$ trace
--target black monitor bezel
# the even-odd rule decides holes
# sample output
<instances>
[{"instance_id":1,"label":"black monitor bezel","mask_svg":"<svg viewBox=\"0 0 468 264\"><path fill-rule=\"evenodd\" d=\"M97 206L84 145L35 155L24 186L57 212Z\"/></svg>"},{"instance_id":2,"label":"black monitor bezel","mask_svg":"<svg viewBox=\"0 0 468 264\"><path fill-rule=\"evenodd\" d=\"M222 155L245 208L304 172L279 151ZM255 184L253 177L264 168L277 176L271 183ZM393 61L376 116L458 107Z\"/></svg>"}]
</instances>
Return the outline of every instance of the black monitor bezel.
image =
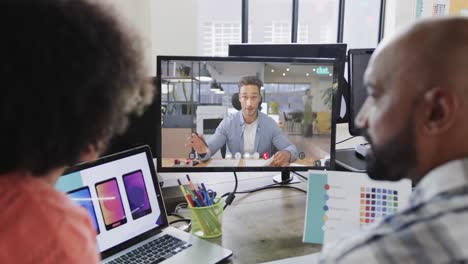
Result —
<instances>
[{"instance_id":1,"label":"black monitor bezel","mask_svg":"<svg viewBox=\"0 0 468 264\"><path fill-rule=\"evenodd\" d=\"M306 171L311 169L318 170L333 170L335 167L335 147L336 125L335 115L336 107L335 92L332 99L331 122L331 132L330 161L328 167L324 166L317 167L311 166L283 167L192 167L187 166L179 167L162 167L162 150L161 115L157 115L157 133L156 137L157 147L156 158L157 162L157 173L163 173L170 172L174 173L183 172L206 172L259 171L280 171L284 172L295 171ZM267 62L290 63L328 63L333 64L334 69L333 77L340 86L340 78L337 78L339 74L335 69L342 61L342 59L332 58L297 58L275 57L218 57L196 56L157 56L157 73L156 71L157 80L156 87L158 96L154 99L159 106L161 106L161 62L170 60L191 61L221 61L244 62Z\"/></svg>"},{"instance_id":2,"label":"black monitor bezel","mask_svg":"<svg viewBox=\"0 0 468 264\"><path fill-rule=\"evenodd\" d=\"M347 67L348 73L349 95L349 101L348 118L349 116L348 128L350 135L355 136L361 136L363 131L355 126L354 120L358 113L354 112L355 101L354 98L353 93L356 88L352 86L353 81L352 66L352 59L355 55L368 54L372 54L375 50L373 47L368 49L350 49L348 52L348 63ZM361 89L364 87L360 87Z\"/></svg>"},{"instance_id":3,"label":"black monitor bezel","mask_svg":"<svg viewBox=\"0 0 468 264\"><path fill-rule=\"evenodd\" d=\"M245 56L252 57L250 56L261 57L282 57L305 58L333 58L345 60L346 56L347 44L343 43L315 44L290 43L288 44L265 44L244 43L240 44L229 44L229 56L238 57ZM312 53L318 53L315 55Z\"/></svg>"}]
</instances>

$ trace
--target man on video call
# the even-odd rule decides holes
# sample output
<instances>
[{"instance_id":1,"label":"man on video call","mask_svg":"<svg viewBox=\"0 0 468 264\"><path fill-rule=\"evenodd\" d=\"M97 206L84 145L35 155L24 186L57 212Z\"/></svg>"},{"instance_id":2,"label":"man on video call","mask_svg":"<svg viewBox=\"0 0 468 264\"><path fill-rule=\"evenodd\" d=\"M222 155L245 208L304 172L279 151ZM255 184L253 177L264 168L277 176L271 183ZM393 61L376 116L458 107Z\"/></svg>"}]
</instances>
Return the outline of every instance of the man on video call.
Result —
<instances>
[{"instance_id":1,"label":"man on video call","mask_svg":"<svg viewBox=\"0 0 468 264\"><path fill-rule=\"evenodd\" d=\"M203 135L199 135L194 132L188 139L187 146L191 146L195 150L202 161L206 161L223 146L227 144L228 148L232 154L237 153L248 153L251 155L256 152L264 158L264 153L268 153L268 157L271 157L271 166L285 166L296 160L298 152L296 148L283 133L277 123L271 118L258 110L262 99L260 90L263 85L260 79L254 76L242 77L238 84L239 88L239 99L242 110L223 119L213 135L205 142ZM279 150L273 154L274 149Z\"/></svg>"}]
</instances>

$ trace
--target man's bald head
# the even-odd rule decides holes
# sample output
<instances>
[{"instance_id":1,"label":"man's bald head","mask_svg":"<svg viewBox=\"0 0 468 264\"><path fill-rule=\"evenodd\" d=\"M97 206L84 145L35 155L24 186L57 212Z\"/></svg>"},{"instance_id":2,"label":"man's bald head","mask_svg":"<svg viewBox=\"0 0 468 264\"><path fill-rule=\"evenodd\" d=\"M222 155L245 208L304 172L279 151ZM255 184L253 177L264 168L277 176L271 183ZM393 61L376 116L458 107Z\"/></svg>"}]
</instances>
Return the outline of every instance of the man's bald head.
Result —
<instances>
[{"instance_id":1,"label":"man's bald head","mask_svg":"<svg viewBox=\"0 0 468 264\"><path fill-rule=\"evenodd\" d=\"M388 41L384 40L375 51L371 64L376 59L380 59L386 61L379 66L386 68L393 77L395 73L402 74L405 80L415 83L414 90L417 94L430 87L455 88L463 88L462 81L468 79L468 18L458 17L449 17L445 18L438 18L423 20L402 31Z\"/></svg>"},{"instance_id":2,"label":"man's bald head","mask_svg":"<svg viewBox=\"0 0 468 264\"><path fill-rule=\"evenodd\" d=\"M401 32L396 36L381 43L370 60L364 79L369 96L356 120L356 124L367 131L367 137L373 144L374 155L369 158L375 170L383 174L384 178L395 180L407 176L416 181L429 170L449 160L468 156L468 144L462 142L468 131L468 125L465 121L468 110L467 106L468 89L465 84L468 79L468 18L441 18L421 21Z\"/></svg>"}]
</instances>

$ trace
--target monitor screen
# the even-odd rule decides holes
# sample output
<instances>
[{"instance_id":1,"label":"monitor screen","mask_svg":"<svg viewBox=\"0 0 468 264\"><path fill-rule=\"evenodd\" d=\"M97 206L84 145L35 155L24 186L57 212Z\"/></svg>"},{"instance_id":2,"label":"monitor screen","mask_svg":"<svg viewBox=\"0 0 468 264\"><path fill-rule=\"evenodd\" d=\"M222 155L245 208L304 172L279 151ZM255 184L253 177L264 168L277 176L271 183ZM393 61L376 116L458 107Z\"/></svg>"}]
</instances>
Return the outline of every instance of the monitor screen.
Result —
<instances>
[{"instance_id":1,"label":"monitor screen","mask_svg":"<svg viewBox=\"0 0 468 264\"><path fill-rule=\"evenodd\" d=\"M159 150L157 153L158 172L206 171L291 170L306 170L312 168L332 168L334 164L334 149L335 129L333 117L333 94L338 85L336 66L340 62L334 59L314 59L251 57L180 57L158 56L157 72L160 94L157 98L162 111L157 137ZM256 89L238 86L239 79L250 76L261 81L262 87L252 86ZM272 165L274 159L281 153L287 153L289 165L280 169ZM194 132L204 140L202 151L194 145Z\"/></svg>"},{"instance_id":2,"label":"monitor screen","mask_svg":"<svg viewBox=\"0 0 468 264\"><path fill-rule=\"evenodd\" d=\"M350 49L348 53L348 75L350 91L349 131L351 135L358 136L363 133L355 126L354 121L361 108L365 101L367 96L367 92L363 82L364 74L371 56L374 50L375 49Z\"/></svg>"},{"instance_id":3,"label":"monitor screen","mask_svg":"<svg viewBox=\"0 0 468 264\"><path fill-rule=\"evenodd\" d=\"M315 58L336 58L341 61L335 70L338 72L338 76L342 79L338 88L336 91L335 102L338 107L336 113L336 123L344 123L348 122L348 106L349 98L347 82L344 79L344 73L347 45L343 43L323 44L303 44L299 43L281 44L259 44L243 43L241 44L229 44L229 56L249 56L272 57L292 57Z\"/></svg>"}]
</instances>

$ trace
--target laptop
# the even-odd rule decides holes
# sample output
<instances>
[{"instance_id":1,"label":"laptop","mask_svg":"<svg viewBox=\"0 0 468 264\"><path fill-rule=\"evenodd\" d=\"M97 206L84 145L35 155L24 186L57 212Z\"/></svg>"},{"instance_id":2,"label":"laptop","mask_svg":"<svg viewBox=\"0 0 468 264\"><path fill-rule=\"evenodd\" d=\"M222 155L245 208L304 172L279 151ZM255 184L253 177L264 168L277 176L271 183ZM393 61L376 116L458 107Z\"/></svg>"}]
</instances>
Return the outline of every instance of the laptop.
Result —
<instances>
[{"instance_id":1,"label":"laptop","mask_svg":"<svg viewBox=\"0 0 468 264\"><path fill-rule=\"evenodd\" d=\"M67 193L70 198L85 208L89 213L97 234L97 244L103 263L217 263L228 258L232 255L232 251L215 244L211 243L173 227L169 226L162 194L157 178L151 153L148 145L104 157L93 162L80 164L70 168L59 179L56 185L57 189Z\"/></svg>"}]
</instances>

